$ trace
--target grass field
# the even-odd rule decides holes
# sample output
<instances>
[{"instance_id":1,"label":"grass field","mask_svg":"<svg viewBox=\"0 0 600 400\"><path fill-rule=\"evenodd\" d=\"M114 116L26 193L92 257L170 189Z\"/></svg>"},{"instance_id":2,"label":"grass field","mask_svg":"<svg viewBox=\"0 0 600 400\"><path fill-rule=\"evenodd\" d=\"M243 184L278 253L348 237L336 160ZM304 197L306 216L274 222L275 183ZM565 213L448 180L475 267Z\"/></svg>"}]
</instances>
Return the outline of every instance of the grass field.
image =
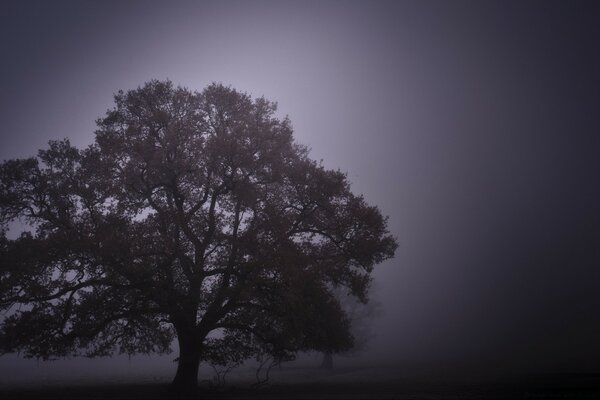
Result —
<instances>
[{"instance_id":1,"label":"grass field","mask_svg":"<svg viewBox=\"0 0 600 400\"><path fill-rule=\"evenodd\" d=\"M227 378L225 385L217 386L215 381L200 381L198 394L191 398L206 399L351 399L503 399L507 398L524 399L600 399L600 374L566 374L544 375L505 379L478 379L474 382L459 381L450 379L419 377L391 367L341 367L328 372L312 367L285 367L280 369L274 369L267 384L257 387L253 368L242 368L232 372ZM160 399L179 398L168 391L169 376L159 377L155 376L130 380L72 380L68 379L12 383L0 386L0 399Z\"/></svg>"}]
</instances>

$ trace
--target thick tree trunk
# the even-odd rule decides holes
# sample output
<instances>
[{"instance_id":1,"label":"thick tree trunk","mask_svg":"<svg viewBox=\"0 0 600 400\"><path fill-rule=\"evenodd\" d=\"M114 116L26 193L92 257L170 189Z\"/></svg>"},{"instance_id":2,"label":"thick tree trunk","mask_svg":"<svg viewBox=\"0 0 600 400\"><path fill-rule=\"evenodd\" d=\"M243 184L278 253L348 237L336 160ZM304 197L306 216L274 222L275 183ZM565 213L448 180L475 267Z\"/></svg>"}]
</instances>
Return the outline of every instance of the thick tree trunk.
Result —
<instances>
[{"instance_id":1,"label":"thick tree trunk","mask_svg":"<svg viewBox=\"0 0 600 400\"><path fill-rule=\"evenodd\" d=\"M185 394L192 394L196 391L200 358L194 355L187 355L180 354L176 374L171 386L174 392Z\"/></svg>"},{"instance_id":2,"label":"thick tree trunk","mask_svg":"<svg viewBox=\"0 0 600 400\"><path fill-rule=\"evenodd\" d=\"M323 359L320 367L323 369L333 369L333 354L330 352L327 352L323 353Z\"/></svg>"},{"instance_id":3,"label":"thick tree trunk","mask_svg":"<svg viewBox=\"0 0 600 400\"><path fill-rule=\"evenodd\" d=\"M199 363L200 363L201 346L198 340L192 336L188 336L183 334L178 334L178 339L180 350L177 371L171 386L172 391L178 394L193 394L197 392Z\"/></svg>"}]
</instances>

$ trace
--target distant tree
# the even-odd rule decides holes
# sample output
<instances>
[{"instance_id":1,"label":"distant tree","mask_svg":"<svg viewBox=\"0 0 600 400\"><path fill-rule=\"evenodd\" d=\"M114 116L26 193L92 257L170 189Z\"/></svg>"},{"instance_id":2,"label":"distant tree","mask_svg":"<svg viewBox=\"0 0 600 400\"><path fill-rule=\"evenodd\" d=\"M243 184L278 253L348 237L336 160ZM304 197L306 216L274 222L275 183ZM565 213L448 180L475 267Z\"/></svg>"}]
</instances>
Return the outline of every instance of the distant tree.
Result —
<instances>
[{"instance_id":1,"label":"distant tree","mask_svg":"<svg viewBox=\"0 0 600 400\"><path fill-rule=\"evenodd\" d=\"M81 151L66 141L53 141L34 158L4 161L0 166L0 308L8 311L0 329L0 344L2 353L21 351L28 357L49 358L68 355L101 356L114 353L167 353L175 336L179 345L178 367L172 387L184 391L195 389L201 360L227 366L254 355L267 354L279 359L289 359L299 350L338 351L352 347L349 320L328 287L343 287L354 297L364 300L373 266L394 255L396 245L379 210L352 193L344 173L329 170L309 159L307 149L294 142L289 120L275 118L276 105L262 98L255 99L221 84L212 84L200 93L173 86L171 82L152 81L137 89L115 95L116 106L99 120L94 143ZM7 225L16 219L31 227L14 240L7 237Z\"/></svg>"},{"instance_id":2,"label":"distant tree","mask_svg":"<svg viewBox=\"0 0 600 400\"><path fill-rule=\"evenodd\" d=\"M350 325L350 332L353 339L353 344L351 348L338 350L337 352L332 349L328 349L324 350L320 368L331 369L334 367L334 355L348 356L352 356L367 350L369 340L372 338L372 329L373 319L380 315L382 311L382 306L380 302L371 298L366 302L362 301L354 296L348 294L342 287L338 287L331 290L346 316Z\"/></svg>"}]
</instances>

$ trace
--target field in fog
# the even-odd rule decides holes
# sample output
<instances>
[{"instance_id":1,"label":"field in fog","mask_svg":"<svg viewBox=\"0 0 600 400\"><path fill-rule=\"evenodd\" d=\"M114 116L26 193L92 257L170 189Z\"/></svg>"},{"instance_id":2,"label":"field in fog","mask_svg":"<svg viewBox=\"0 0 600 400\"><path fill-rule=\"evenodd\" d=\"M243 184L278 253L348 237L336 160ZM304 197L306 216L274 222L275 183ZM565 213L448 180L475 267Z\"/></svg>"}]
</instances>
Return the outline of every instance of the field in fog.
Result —
<instances>
[{"instance_id":1,"label":"field in fog","mask_svg":"<svg viewBox=\"0 0 600 400\"><path fill-rule=\"evenodd\" d=\"M225 385L219 385L214 372L209 366L203 365L199 374L200 398L373 398L430 399L561 398L591 399L600 397L600 374L575 374L499 377L440 368L408 366L367 365L352 359L339 359L334 370L323 370L318 367L320 359L317 354L304 356L298 360L272 369L268 383L257 386L255 365L246 365L233 370L226 376ZM60 360L53 362L39 362L12 357L0 357L5 372L0 378L0 398L170 398L166 388L176 370L171 356L155 357L114 358L86 360Z\"/></svg>"}]
</instances>

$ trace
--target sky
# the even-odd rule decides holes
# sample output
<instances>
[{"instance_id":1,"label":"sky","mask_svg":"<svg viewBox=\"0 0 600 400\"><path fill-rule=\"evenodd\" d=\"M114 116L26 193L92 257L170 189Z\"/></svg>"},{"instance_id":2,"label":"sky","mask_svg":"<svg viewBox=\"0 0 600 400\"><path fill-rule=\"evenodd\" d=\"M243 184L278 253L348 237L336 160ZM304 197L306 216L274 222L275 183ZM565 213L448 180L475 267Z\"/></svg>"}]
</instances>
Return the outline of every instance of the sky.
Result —
<instances>
[{"instance_id":1,"label":"sky","mask_svg":"<svg viewBox=\"0 0 600 400\"><path fill-rule=\"evenodd\" d=\"M3 1L0 11L0 160L32 156L51 139L68 138L79 148L94 142L95 121L113 105L113 93L138 87L150 79L167 79L196 91L215 81L279 103L279 116L290 116L297 141L311 147L311 156L330 168L346 172L354 190L389 217L389 227L400 243L395 258L376 267L373 296L383 303L383 314L372 323L375 339L364 356L369 361L504 371L548 372L599 371L600 347L600 127L598 109L600 102L600 3L589 1L272 1Z\"/></svg>"}]
</instances>

